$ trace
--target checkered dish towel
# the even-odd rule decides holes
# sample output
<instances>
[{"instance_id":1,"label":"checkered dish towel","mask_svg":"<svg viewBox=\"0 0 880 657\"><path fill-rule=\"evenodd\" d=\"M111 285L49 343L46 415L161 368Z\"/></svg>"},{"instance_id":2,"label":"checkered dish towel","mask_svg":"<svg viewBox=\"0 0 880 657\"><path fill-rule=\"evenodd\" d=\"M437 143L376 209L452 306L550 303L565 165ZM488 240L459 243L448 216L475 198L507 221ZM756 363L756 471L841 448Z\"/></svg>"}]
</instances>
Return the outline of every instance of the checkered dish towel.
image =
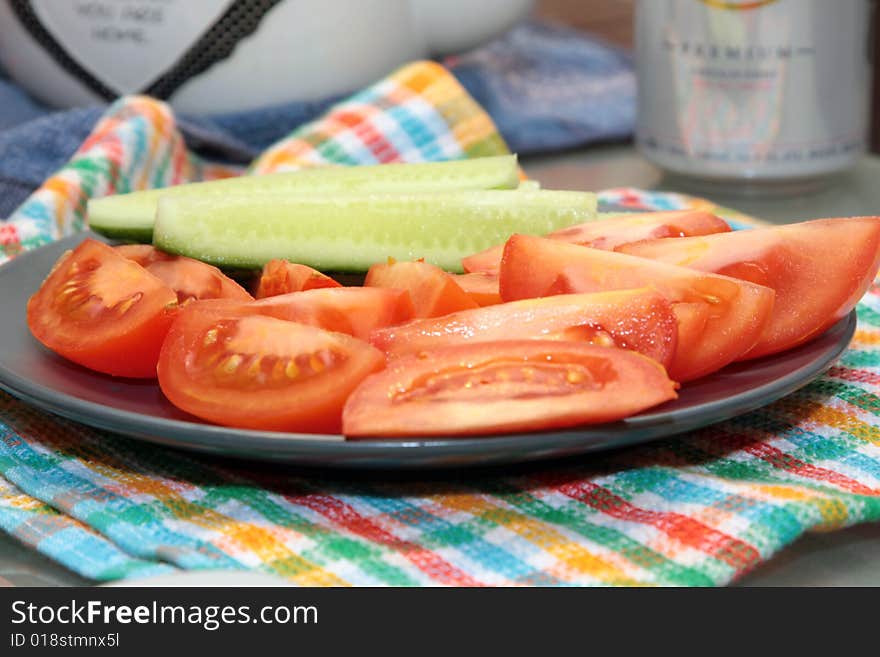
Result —
<instances>
[{"instance_id":1,"label":"checkered dish towel","mask_svg":"<svg viewBox=\"0 0 880 657\"><path fill-rule=\"evenodd\" d=\"M302 585L595 585L707 585L727 583L750 570L807 531L830 530L880 518L880 293L876 283L858 307L859 324L853 343L837 365L812 384L770 406L701 431L639 447L512 474L456 473L454 477L402 481L295 473L222 463L130 440L51 417L0 392L0 528L80 574L98 580L134 578L186 569L248 569L278 575ZM488 116L441 66L420 61L335 106L325 117L303 126L254 161L251 174L316 165L435 160L499 154L507 150ZM234 170L200 161L186 150L168 107L149 98L129 97L113 105L69 164L47 181L0 229L3 259L84 228L84 203L91 196L238 174ZM611 190L601 194L602 201L652 209L691 207L704 202L672 194Z\"/></svg>"}]
</instances>

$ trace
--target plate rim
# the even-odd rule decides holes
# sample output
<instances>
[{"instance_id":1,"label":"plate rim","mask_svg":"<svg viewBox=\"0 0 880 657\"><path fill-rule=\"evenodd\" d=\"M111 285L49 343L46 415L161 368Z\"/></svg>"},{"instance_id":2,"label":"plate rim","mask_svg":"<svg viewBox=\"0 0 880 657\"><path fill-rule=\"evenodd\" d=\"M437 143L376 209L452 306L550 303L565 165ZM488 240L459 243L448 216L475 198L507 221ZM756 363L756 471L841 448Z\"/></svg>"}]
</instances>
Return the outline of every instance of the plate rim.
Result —
<instances>
[{"instance_id":1,"label":"plate rim","mask_svg":"<svg viewBox=\"0 0 880 657\"><path fill-rule=\"evenodd\" d=\"M565 448L581 453L612 448L617 444L604 445L605 440L630 433L643 433L632 440L619 441L619 446L627 446L667 437L726 420L772 403L809 383L833 364L847 348L856 330L856 309L801 347L833 331L842 333L822 357L810 361L778 378L734 395L712 400L687 409L648 412L613 423L540 432L495 434L475 437L428 436L424 437L347 440L342 436L238 429L192 421L154 416L103 405L48 388L17 374L0 361L0 388L24 402L78 423L138 440L203 453L215 453L253 461L307 462L321 458L319 465L334 467L369 466L371 457L381 457L391 450L402 463L392 467L421 466L427 459L454 456L466 451L476 463L511 462L541 459L541 442L554 439L554 454L542 458L565 456ZM0 267L0 280L29 262L30 257L48 248L63 249L89 237L101 238L88 230L29 251ZM240 453L240 442L258 440L254 454ZM531 456L516 458L503 456L510 449L528 450ZM682 429L657 433L670 423L682 424L682 417L686 422ZM265 452L273 447L286 448L283 454L273 456ZM714 417L720 407L737 409ZM162 431L175 433L173 438L161 436ZM341 449L348 453L337 461Z\"/></svg>"}]
</instances>

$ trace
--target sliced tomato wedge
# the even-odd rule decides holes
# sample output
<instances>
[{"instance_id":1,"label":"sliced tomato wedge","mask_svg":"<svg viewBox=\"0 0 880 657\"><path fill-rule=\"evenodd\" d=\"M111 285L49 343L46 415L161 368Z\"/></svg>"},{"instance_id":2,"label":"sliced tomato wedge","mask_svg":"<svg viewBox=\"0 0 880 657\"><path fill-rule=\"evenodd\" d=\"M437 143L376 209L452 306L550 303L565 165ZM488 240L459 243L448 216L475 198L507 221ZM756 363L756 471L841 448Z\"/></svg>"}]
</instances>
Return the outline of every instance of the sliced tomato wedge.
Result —
<instances>
[{"instance_id":1,"label":"sliced tomato wedge","mask_svg":"<svg viewBox=\"0 0 880 657\"><path fill-rule=\"evenodd\" d=\"M462 258L462 267L467 274L482 273L497 274L499 270L504 247L503 243L476 253Z\"/></svg>"},{"instance_id":2,"label":"sliced tomato wedge","mask_svg":"<svg viewBox=\"0 0 880 657\"><path fill-rule=\"evenodd\" d=\"M702 271L723 274L767 286L775 290L776 300L771 318L757 342L742 358L753 358L783 351L815 337L850 312L869 287L880 266L880 216L821 220L700 237L642 242L622 247L624 252Z\"/></svg>"},{"instance_id":3,"label":"sliced tomato wedge","mask_svg":"<svg viewBox=\"0 0 880 657\"><path fill-rule=\"evenodd\" d=\"M113 247L115 251L126 258L135 262L145 267L154 262L161 260L173 260L176 256L167 253L159 250L148 244L124 244Z\"/></svg>"},{"instance_id":4,"label":"sliced tomato wedge","mask_svg":"<svg viewBox=\"0 0 880 657\"><path fill-rule=\"evenodd\" d=\"M97 371L118 376L146 378L155 377L159 350L177 310L177 295L168 285L141 266L117 253L111 246L88 238L72 251L63 255L39 289L28 301L27 320L30 331L45 346L70 360Z\"/></svg>"},{"instance_id":5,"label":"sliced tomato wedge","mask_svg":"<svg viewBox=\"0 0 880 657\"><path fill-rule=\"evenodd\" d=\"M414 308L408 292L399 289L340 287L317 289L265 298L249 304L253 312L268 316L309 325L367 340L374 330L399 324L414 319Z\"/></svg>"},{"instance_id":6,"label":"sliced tomato wedge","mask_svg":"<svg viewBox=\"0 0 880 657\"><path fill-rule=\"evenodd\" d=\"M604 220L584 223L554 231L546 236L551 239L612 251L621 245L643 240L704 235L731 231L729 225L720 218L708 212L696 210L684 210L631 214L626 214ZM463 268L467 272L497 272L500 267L504 245L500 245L462 259Z\"/></svg>"},{"instance_id":7,"label":"sliced tomato wedge","mask_svg":"<svg viewBox=\"0 0 880 657\"><path fill-rule=\"evenodd\" d=\"M478 272L476 273L453 275L455 282L480 306L487 306L501 303L499 284L499 275L485 272Z\"/></svg>"},{"instance_id":8,"label":"sliced tomato wedge","mask_svg":"<svg viewBox=\"0 0 880 657\"><path fill-rule=\"evenodd\" d=\"M346 402L343 414L343 433L351 437L434 435L466 435L550 429L607 422L626 417L676 397L675 386L658 362L631 351L570 342L533 340L478 343L442 347L433 351L392 360L387 369L365 379Z\"/></svg>"},{"instance_id":9,"label":"sliced tomato wedge","mask_svg":"<svg viewBox=\"0 0 880 657\"><path fill-rule=\"evenodd\" d=\"M374 330L399 324L414 319L414 309L407 291L394 289L346 287L334 288L323 288L269 297L248 303L242 303L223 299L201 301L200 305L205 308L222 309L249 314L256 314L299 323L349 335L366 340Z\"/></svg>"},{"instance_id":10,"label":"sliced tomato wedge","mask_svg":"<svg viewBox=\"0 0 880 657\"><path fill-rule=\"evenodd\" d=\"M620 215L607 220L586 223L561 229L548 234L548 238L605 250L613 250L621 245L645 239L674 238L728 232L732 229L723 219L709 212L697 210L681 210Z\"/></svg>"},{"instance_id":11,"label":"sliced tomato wedge","mask_svg":"<svg viewBox=\"0 0 880 657\"><path fill-rule=\"evenodd\" d=\"M341 287L340 283L319 271L306 265L293 263L285 260L274 259L264 265L258 284L255 296L259 299L289 293L324 288Z\"/></svg>"},{"instance_id":12,"label":"sliced tomato wedge","mask_svg":"<svg viewBox=\"0 0 880 657\"><path fill-rule=\"evenodd\" d=\"M150 245L121 245L114 248L118 253L144 267L176 291L179 303L184 304L190 301L221 298L243 301L248 301L254 299L243 287L225 275L216 267L188 257L172 255L161 251Z\"/></svg>"},{"instance_id":13,"label":"sliced tomato wedge","mask_svg":"<svg viewBox=\"0 0 880 657\"><path fill-rule=\"evenodd\" d=\"M293 322L252 314L243 305L236 311L230 304L202 302L184 308L170 330L161 351L158 367L159 384L166 397L177 407L200 418L227 426L254 429L319 433L336 433L340 430L342 408L350 392L368 375L384 367L384 355L367 343L348 336Z\"/></svg>"},{"instance_id":14,"label":"sliced tomato wedge","mask_svg":"<svg viewBox=\"0 0 880 657\"><path fill-rule=\"evenodd\" d=\"M453 276L436 266L422 261L408 262L398 262L390 259L388 263L373 265L368 272L364 284L369 287L400 289L408 291L413 303L416 317L434 317L469 308L475 308L479 305L457 284Z\"/></svg>"},{"instance_id":15,"label":"sliced tomato wedge","mask_svg":"<svg viewBox=\"0 0 880 657\"><path fill-rule=\"evenodd\" d=\"M512 300L557 294L585 293L650 286L668 298L679 321L680 331L676 354L669 368L669 375L677 381L689 381L721 368L744 354L755 344L768 321L773 307L774 292L769 288L729 277L716 275L623 254L522 235L515 235L507 242L502 264L500 284L502 299Z\"/></svg>"},{"instance_id":16,"label":"sliced tomato wedge","mask_svg":"<svg viewBox=\"0 0 880 657\"><path fill-rule=\"evenodd\" d=\"M375 331L371 337L372 344L393 356L419 352L431 353L438 347L457 344L526 339L559 339L634 350L667 366L672 362L677 342L678 326L669 301L659 292L643 289L583 294L560 295L536 299L529 299L454 313L438 318L421 319L398 326Z\"/></svg>"}]
</instances>

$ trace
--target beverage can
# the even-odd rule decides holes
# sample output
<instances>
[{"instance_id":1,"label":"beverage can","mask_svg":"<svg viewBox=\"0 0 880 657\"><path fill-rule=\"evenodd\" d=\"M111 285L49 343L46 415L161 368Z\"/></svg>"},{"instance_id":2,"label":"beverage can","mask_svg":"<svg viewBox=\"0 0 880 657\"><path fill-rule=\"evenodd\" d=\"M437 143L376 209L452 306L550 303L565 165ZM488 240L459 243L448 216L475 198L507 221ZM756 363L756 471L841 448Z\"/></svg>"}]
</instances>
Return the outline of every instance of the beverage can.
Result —
<instances>
[{"instance_id":1,"label":"beverage can","mask_svg":"<svg viewBox=\"0 0 880 657\"><path fill-rule=\"evenodd\" d=\"M641 152L657 165L676 174L709 180L772 183L815 180L853 166L866 151L870 100L870 0L639 0L636 9L636 58L638 74L638 122L635 140Z\"/></svg>"}]
</instances>

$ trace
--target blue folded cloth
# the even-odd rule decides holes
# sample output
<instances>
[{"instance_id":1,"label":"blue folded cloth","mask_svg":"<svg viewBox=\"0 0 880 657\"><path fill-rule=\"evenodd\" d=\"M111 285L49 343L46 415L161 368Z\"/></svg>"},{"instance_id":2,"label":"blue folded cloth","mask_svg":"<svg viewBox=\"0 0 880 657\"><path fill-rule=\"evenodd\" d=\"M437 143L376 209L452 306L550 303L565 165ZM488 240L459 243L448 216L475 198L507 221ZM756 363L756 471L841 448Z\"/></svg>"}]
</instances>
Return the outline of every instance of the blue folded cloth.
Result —
<instances>
[{"instance_id":1,"label":"blue folded cloth","mask_svg":"<svg viewBox=\"0 0 880 657\"><path fill-rule=\"evenodd\" d=\"M512 151L522 154L575 147L594 142L631 136L635 117L635 79L630 54L570 28L529 20L488 45L445 62L460 81L492 117ZM0 218L8 216L42 181L66 162L89 133L106 106L100 105L59 111L40 105L12 82L0 76ZM209 159L243 164L305 122L317 117L341 97L312 102L297 102L231 114L203 116L179 115L179 126L192 150Z\"/></svg>"},{"instance_id":2,"label":"blue folded cloth","mask_svg":"<svg viewBox=\"0 0 880 657\"><path fill-rule=\"evenodd\" d=\"M594 142L628 137L633 133L636 109L636 82L630 53L572 29L534 21L522 24L503 37L466 55L449 59L450 68L460 81L492 117L512 151L522 154L570 148Z\"/></svg>"}]
</instances>

